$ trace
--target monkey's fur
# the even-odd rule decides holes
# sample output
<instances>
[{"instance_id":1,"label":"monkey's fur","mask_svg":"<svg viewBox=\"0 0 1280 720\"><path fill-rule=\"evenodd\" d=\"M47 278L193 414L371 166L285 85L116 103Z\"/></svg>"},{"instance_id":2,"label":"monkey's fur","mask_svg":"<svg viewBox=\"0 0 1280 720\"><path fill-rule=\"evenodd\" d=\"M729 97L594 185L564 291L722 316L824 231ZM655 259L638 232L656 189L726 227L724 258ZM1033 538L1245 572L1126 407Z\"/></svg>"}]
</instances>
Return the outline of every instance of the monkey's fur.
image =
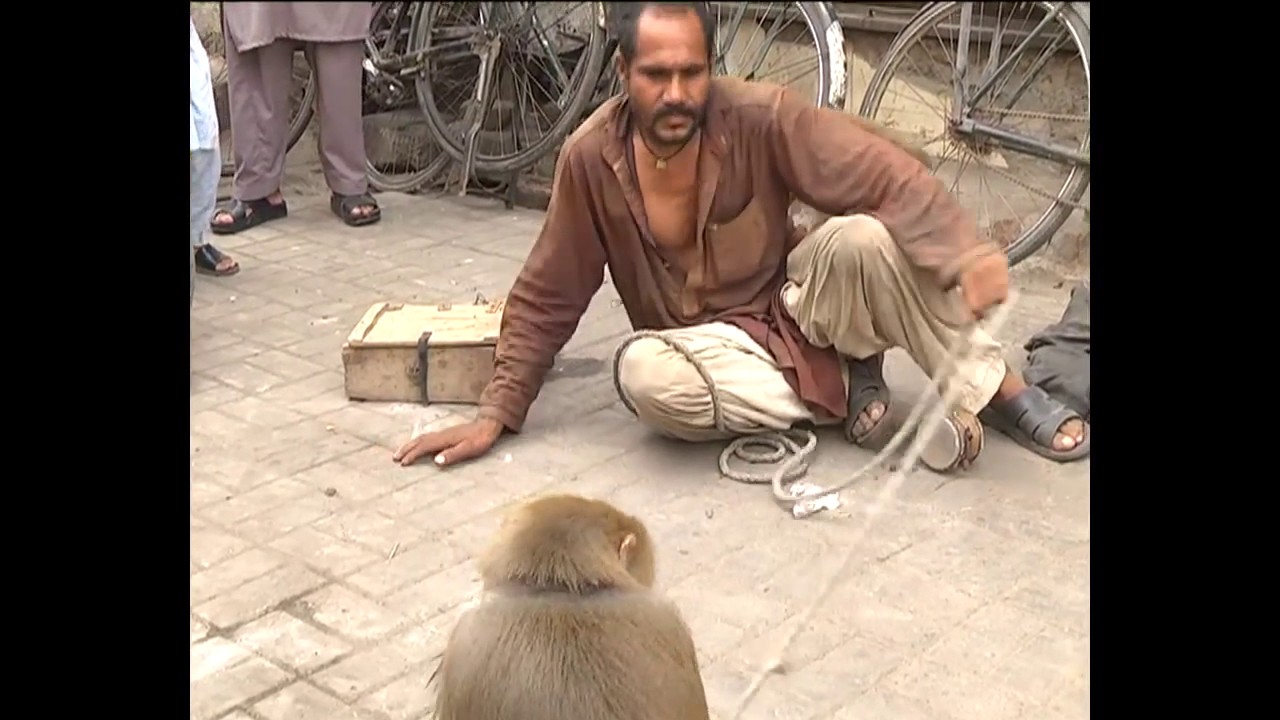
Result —
<instances>
[{"instance_id":1,"label":"monkey's fur","mask_svg":"<svg viewBox=\"0 0 1280 720\"><path fill-rule=\"evenodd\" d=\"M479 563L485 595L480 604L464 613L451 634L434 677L438 684L435 717L439 720L708 720L709 714L692 636L675 606L652 591L656 562L650 536L642 523L605 502L571 495L549 495L524 504L507 517L494 543Z\"/></svg>"}]
</instances>

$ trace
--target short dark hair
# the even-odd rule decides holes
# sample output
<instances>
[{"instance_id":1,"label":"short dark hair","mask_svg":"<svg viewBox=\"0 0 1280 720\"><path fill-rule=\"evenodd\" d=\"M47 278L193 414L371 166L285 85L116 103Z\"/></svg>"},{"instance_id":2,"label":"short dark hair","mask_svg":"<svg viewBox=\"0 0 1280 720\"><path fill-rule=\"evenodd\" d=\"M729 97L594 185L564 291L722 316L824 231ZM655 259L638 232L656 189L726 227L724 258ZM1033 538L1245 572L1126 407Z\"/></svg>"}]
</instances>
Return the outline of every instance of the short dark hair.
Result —
<instances>
[{"instance_id":1,"label":"short dark hair","mask_svg":"<svg viewBox=\"0 0 1280 720\"><path fill-rule=\"evenodd\" d=\"M709 60L714 57L714 42L715 29L710 15L708 2L672 2L626 2L613 5L617 12L614 31L618 40L618 49L623 59L629 64L634 57L636 49L638 22L644 11L652 7L671 9L680 8L691 10L696 14L702 26L704 38Z\"/></svg>"}]
</instances>

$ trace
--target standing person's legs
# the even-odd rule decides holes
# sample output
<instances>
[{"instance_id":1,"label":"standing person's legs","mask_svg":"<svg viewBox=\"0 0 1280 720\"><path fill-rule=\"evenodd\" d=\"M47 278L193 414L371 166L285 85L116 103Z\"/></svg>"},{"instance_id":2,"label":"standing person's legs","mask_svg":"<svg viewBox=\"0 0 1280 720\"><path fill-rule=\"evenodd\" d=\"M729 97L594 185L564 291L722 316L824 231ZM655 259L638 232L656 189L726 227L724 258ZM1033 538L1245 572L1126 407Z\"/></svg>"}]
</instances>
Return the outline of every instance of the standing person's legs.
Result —
<instances>
[{"instance_id":1,"label":"standing person's legs","mask_svg":"<svg viewBox=\"0 0 1280 720\"><path fill-rule=\"evenodd\" d=\"M309 43L307 50L317 81L317 109L319 117L319 140L321 163L326 180L332 193L331 208L346 223L353 226L370 224L380 219L380 210L374 198L369 194L362 110L363 69L364 49L362 42Z\"/></svg>"},{"instance_id":2,"label":"standing person's legs","mask_svg":"<svg viewBox=\"0 0 1280 720\"><path fill-rule=\"evenodd\" d=\"M233 135L235 173L232 202L215 213L211 226L216 234L231 234L287 215L287 208L280 190L283 177L289 119L294 45L288 41L279 41L245 52L238 52L228 34L225 46L228 74L228 96L230 123Z\"/></svg>"},{"instance_id":3,"label":"standing person's legs","mask_svg":"<svg viewBox=\"0 0 1280 720\"><path fill-rule=\"evenodd\" d=\"M190 204L190 230L193 270L203 274L224 276L236 273L239 269L238 263L207 242L205 235L208 229L216 201L218 185L221 174L221 156L218 148L191 151ZM194 277L191 291L194 293Z\"/></svg>"},{"instance_id":4,"label":"standing person's legs","mask_svg":"<svg viewBox=\"0 0 1280 720\"><path fill-rule=\"evenodd\" d=\"M867 358L892 347L902 347L931 378L938 372L966 321L966 312L957 292L945 292L912 266L882 224L867 214L832 218L812 232L790 253L782 302L811 343L823 347L834 346L839 353L854 358ZM957 386L959 410L982 418L1041 455L1060 461L1076 459L1088 453L1087 424L1067 407L1031 392L1017 374L1008 372L1000 344L980 329L973 337L975 356L959 364L949 382Z\"/></svg>"}]
</instances>

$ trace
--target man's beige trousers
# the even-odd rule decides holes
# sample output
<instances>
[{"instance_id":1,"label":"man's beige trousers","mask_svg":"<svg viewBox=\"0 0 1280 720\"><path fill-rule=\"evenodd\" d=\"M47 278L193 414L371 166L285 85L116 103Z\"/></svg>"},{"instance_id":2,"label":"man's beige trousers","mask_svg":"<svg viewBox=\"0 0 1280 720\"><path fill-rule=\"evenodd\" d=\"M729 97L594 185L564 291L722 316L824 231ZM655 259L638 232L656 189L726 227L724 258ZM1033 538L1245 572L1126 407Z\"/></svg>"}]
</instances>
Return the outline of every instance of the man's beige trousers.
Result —
<instances>
[{"instance_id":1,"label":"man's beige trousers","mask_svg":"<svg viewBox=\"0 0 1280 720\"><path fill-rule=\"evenodd\" d=\"M883 225L870 215L833 217L806 236L787 258L787 281L781 289L783 304L812 345L834 348L844 356L861 359L900 346L931 378L943 362L964 321L964 309L957 291L945 292L912 268ZM815 418L788 384L770 354L738 327L718 322L661 332L685 345L702 364L717 386L729 435L746 435L788 428L800 421L815 422ZM728 436L715 428L711 398L705 382L687 358L658 338L643 337L630 340L618 364L618 384L641 421L667 436L689 441L723 440ZM958 385L958 406L975 414L993 398L1006 373L1000 344L981 331L974 340L975 359L962 364L951 382Z\"/></svg>"}]
</instances>

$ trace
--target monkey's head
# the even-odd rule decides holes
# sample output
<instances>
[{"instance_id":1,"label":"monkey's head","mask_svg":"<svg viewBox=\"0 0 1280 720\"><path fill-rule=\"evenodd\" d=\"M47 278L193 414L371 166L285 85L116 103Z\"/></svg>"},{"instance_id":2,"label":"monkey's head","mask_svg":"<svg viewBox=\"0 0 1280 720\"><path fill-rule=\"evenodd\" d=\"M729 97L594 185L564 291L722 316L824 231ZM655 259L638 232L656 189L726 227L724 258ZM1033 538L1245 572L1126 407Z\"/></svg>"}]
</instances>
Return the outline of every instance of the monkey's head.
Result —
<instances>
[{"instance_id":1,"label":"monkey's head","mask_svg":"<svg viewBox=\"0 0 1280 720\"><path fill-rule=\"evenodd\" d=\"M655 559L651 540L646 528L638 519L624 513L607 502L570 495L549 495L524 503L507 515L495 541L479 564L485 588L514 584L533 589L556 589L579 593L615 588L653 587L655 575Z\"/></svg>"}]
</instances>

